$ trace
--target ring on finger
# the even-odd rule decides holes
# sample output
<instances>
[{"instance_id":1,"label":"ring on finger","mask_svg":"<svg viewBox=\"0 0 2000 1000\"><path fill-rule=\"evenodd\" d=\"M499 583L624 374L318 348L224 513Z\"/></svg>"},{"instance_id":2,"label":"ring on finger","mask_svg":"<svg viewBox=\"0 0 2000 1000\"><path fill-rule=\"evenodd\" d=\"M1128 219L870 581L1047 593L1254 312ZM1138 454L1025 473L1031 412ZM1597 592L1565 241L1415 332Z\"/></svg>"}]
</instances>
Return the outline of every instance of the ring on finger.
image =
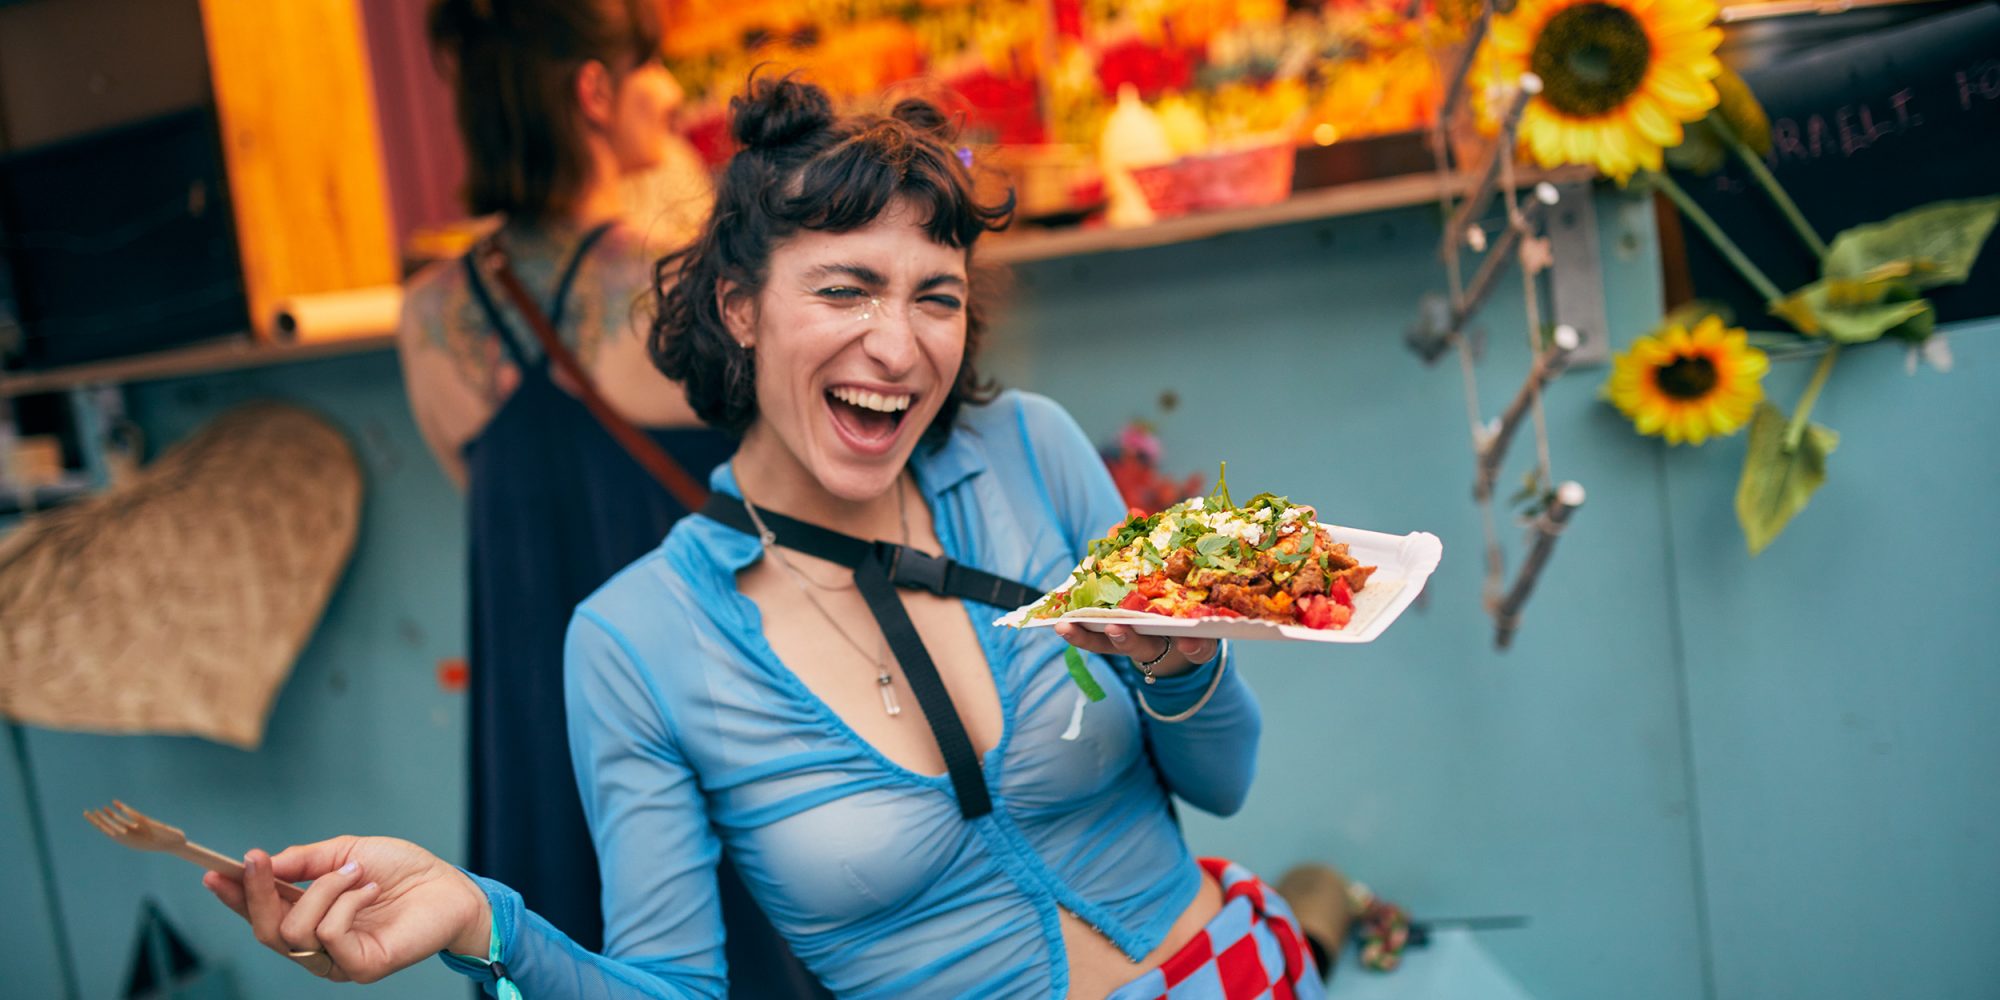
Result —
<instances>
[{"instance_id":1,"label":"ring on finger","mask_svg":"<svg viewBox=\"0 0 2000 1000\"><path fill-rule=\"evenodd\" d=\"M308 950L285 951L285 956L305 968L314 975L324 978L332 971L334 964L329 954L322 947Z\"/></svg>"}]
</instances>

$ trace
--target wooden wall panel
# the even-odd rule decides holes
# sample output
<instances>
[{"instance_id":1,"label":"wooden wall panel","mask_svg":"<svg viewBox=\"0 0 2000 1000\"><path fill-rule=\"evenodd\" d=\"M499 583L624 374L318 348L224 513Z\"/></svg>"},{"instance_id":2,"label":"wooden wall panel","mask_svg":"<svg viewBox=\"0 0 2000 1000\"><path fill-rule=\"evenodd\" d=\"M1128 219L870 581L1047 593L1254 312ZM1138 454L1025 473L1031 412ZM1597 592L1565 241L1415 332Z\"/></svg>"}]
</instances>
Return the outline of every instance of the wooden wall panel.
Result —
<instances>
[{"instance_id":1,"label":"wooden wall panel","mask_svg":"<svg viewBox=\"0 0 2000 1000\"><path fill-rule=\"evenodd\" d=\"M354 0L204 0L202 6L215 97L222 126L241 256L254 324L267 337L273 303L288 295L393 283L400 275L360 9Z\"/></svg>"}]
</instances>

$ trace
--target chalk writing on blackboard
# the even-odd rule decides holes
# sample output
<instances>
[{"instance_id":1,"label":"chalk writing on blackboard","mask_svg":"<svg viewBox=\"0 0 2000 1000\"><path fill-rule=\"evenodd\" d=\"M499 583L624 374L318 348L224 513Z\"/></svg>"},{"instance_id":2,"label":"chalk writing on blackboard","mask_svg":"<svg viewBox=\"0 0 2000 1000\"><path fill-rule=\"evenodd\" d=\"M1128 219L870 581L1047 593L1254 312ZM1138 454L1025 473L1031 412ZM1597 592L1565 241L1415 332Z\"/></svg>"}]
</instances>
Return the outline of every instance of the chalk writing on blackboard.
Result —
<instances>
[{"instance_id":1,"label":"chalk writing on blackboard","mask_svg":"<svg viewBox=\"0 0 2000 1000\"><path fill-rule=\"evenodd\" d=\"M1771 118L1773 146L1765 161L1823 237L1936 200L1984 196L2000 192L2000 5L1980 4L1808 51L1744 74ZM1817 263L1738 164L1707 178L1685 178L1686 186L1740 246L1784 289L1798 288L1818 277ZM1740 320L1767 323L1765 303L1698 238L1688 244L1689 270L1697 295L1729 302ZM1982 255L1966 285L1939 290L1931 296L1943 321L2000 314L2000 249Z\"/></svg>"}]
</instances>

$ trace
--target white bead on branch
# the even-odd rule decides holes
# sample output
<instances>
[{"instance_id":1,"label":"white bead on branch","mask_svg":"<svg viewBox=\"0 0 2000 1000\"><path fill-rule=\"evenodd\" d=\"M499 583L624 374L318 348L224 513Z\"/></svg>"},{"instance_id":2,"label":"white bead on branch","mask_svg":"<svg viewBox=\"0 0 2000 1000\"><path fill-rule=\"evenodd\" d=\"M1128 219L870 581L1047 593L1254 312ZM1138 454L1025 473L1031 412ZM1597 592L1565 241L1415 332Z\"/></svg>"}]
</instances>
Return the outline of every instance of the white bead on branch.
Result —
<instances>
[{"instance_id":1,"label":"white bead on branch","mask_svg":"<svg viewBox=\"0 0 2000 1000\"><path fill-rule=\"evenodd\" d=\"M1508 261L1523 245L1523 240L1533 237L1539 231L1546 209L1559 201L1559 192L1551 185L1542 184L1537 187L1531 200L1521 209L1518 221L1503 230L1469 283L1461 299L1454 307L1449 332L1457 335L1473 317L1495 286ZM1540 262L1523 259L1523 265L1531 267Z\"/></svg>"},{"instance_id":2,"label":"white bead on branch","mask_svg":"<svg viewBox=\"0 0 2000 1000\"><path fill-rule=\"evenodd\" d=\"M1457 240L1483 212L1492 198L1502 173L1503 165L1510 163L1515 154L1519 124L1528 104L1542 89L1542 80L1532 72L1521 75L1505 113L1477 184L1466 193L1444 229L1446 241Z\"/></svg>"},{"instance_id":3,"label":"white bead on branch","mask_svg":"<svg viewBox=\"0 0 2000 1000\"><path fill-rule=\"evenodd\" d=\"M1491 610L1496 626L1495 645L1503 650L1509 647L1519 624L1521 610L1534 588L1541 572L1552 552L1556 542L1574 512L1585 500L1585 488L1573 481L1566 481L1556 489L1548 505L1529 526L1533 541L1529 552L1513 584Z\"/></svg>"},{"instance_id":4,"label":"white bead on branch","mask_svg":"<svg viewBox=\"0 0 2000 1000\"><path fill-rule=\"evenodd\" d=\"M1540 353L1522 385L1491 431L1478 443L1476 476L1473 494L1475 500L1484 503L1490 500L1499 469L1516 430L1528 413L1532 402L1552 380L1563 372L1581 342L1580 333L1569 325L1558 325L1553 332L1551 346Z\"/></svg>"}]
</instances>

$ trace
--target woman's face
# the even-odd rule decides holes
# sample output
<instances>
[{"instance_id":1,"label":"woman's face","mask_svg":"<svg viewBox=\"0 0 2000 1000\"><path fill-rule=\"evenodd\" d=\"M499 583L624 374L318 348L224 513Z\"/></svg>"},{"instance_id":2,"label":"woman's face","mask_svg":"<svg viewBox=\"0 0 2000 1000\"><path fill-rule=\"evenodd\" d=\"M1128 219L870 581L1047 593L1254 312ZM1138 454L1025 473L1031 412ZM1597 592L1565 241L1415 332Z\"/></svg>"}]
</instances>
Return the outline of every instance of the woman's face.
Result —
<instances>
[{"instance_id":1,"label":"woman's face","mask_svg":"<svg viewBox=\"0 0 2000 1000\"><path fill-rule=\"evenodd\" d=\"M641 172L657 166L664 160L673 131L674 115L683 102L684 93L672 74L660 60L652 59L626 74L615 89L609 136L621 172L628 174Z\"/></svg>"},{"instance_id":2,"label":"woman's face","mask_svg":"<svg viewBox=\"0 0 2000 1000\"><path fill-rule=\"evenodd\" d=\"M854 502L872 499L890 488L952 388L966 348L968 283L965 251L934 243L920 227L920 212L899 198L867 227L844 233L804 231L773 249L764 286L753 302L725 297L723 307L733 335L754 350L758 417L746 433L745 450L760 450L760 461L785 458L771 447L779 444L795 466L836 497Z\"/></svg>"}]
</instances>

